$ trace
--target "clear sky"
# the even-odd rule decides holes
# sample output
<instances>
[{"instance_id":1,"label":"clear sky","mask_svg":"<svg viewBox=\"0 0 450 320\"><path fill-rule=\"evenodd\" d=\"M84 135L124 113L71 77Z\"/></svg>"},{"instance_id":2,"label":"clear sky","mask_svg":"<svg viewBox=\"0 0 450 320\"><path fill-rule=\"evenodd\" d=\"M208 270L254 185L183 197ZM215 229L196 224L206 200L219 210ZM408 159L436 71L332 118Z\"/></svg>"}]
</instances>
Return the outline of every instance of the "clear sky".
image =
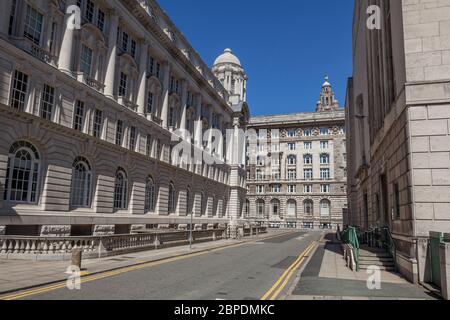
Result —
<instances>
[{"instance_id":1,"label":"clear sky","mask_svg":"<svg viewBox=\"0 0 450 320\"><path fill-rule=\"evenodd\" d=\"M344 103L347 78L351 75L351 31L353 11L353 0L323 0L319 1L285 0L272 1L258 0L157 0L161 6L171 18L206 63L211 66L216 58L226 48L231 48L241 61L249 77L248 86L248 101L252 115L266 115L314 111L325 75L328 74L338 99L342 107Z\"/></svg>"}]
</instances>

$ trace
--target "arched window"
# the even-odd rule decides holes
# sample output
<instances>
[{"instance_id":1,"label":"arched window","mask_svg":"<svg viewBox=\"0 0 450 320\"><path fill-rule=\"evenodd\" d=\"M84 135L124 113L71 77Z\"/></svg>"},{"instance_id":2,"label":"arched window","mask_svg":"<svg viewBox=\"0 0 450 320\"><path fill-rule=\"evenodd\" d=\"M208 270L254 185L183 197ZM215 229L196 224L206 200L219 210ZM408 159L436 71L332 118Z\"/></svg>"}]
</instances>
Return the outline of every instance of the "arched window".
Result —
<instances>
[{"instance_id":1,"label":"arched window","mask_svg":"<svg viewBox=\"0 0 450 320\"><path fill-rule=\"evenodd\" d=\"M311 165L313 162L313 156L309 154L307 155L305 155L304 158L304 164Z\"/></svg>"},{"instance_id":2,"label":"arched window","mask_svg":"<svg viewBox=\"0 0 450 320\"><path fill-rule=\"evenodd\" d=\"M40 162L40 156L35 147L31 144L25 141L20 141L13 144L10 148L6 176L4 200L9 201L27 203L36 203L38 198L38 181Z\"/></svg>"},{"instance_id":3,"label":"arched window","mask_svg":"<svg viewBox=\"0 0 450 320\"><path fill-rule=\"evenodd\" d=\"M114 200L114 209L117 210L123 210L127 209L127 205L128 195L127 197L128 189L128 185L127 176L124 170L120 168L119 168L116 173L115 181Z\"/></svg>"},{"instance_id":4,"label":"arched window","mask_svg":"<svg viewBox=\"0 0 450 320\"><path fill-rule=\"evenodd\" d=\"M329 200L324 199L324 200L321 201L320 206L320 215L323 216L329 216L330 214L331 204Z\"/></svg>"},{"instance_id":5,"label":"arched window","mask_svg":"<svg viewBox=\"0 0 450 320\"><path fill-rule=\"evenodd\" d=\"M191 191L189 185L186 190L186 215L188 215L192 214L191 199Z\"/></svg>"},{"instance_id":6,"label":"arched window","mask_svg":"<svg viewBox=\"0 0 450 320\"><path fill-rule=\"evenodd\" d=\"M329 154L321 154L320 157L320 163L323 164L329 164L330 162L330 158Z\"/></svg>"},{"instance_id":7,"label":"arched window","mask_svg":"<svg viewBox=\"0 0 450 320\"><path fill-rule=\"evenodd\" d=\"M297 202L294 200L289 200L287 203L287 214L290 216L297 216Z\"/></svg>"},{"instance_id":8,"label":"arched window","mask_svg":"<svg viewBox=\"0 0 450 320\"><path fill-rule=\"evenodd\" d=\"M203 216L206 209L205 200L205 194L206 193L202 192L200 194L200 216Z\"/></svg>"},{"instance_id":9,"label":"arched window","mask_svg":"<svg viewBox=\"0 0 450 320\"><path fill-rule=\"evenodd\" d=\"M264 200L258 200L257 203L257 212L259 216L264 216L265 214L265 204Z\"/></svg>"},{"instance_id":10,"label":"arched window","mask_svg":"<svg viewBox=\"0 0 450 320\"><path fill-rule=\"evenodd\" d=\"M156 191L155 184L153 179L150 175L147 179L146 183L145 196L145 211L146 213L150 212L154 212L156 203L155 198Z\"/></svg>"},{"instance_id":11,"label":"arched window","mask_svg":"<svg viewBox=\"0 0 450 320\"><path fill-rule=\"evenodd\" d=\"M176 209L176 193L174 185L172 181L169 185L169 200L168 207L169 213L175 213Z\"/></svg>"},{"instance_id":12,"label":"arched window","mask_svg":"<svg viewBox=\"0 0 450 320\"><path fill-rule=\"evenodd\" d=\"M280 201L276 199L275 199L271 201L271 206L272 212L271 212L273 216L280 216Z\"/></svg>"},{"instance_id":13,"label":"arched window","mask_svg":"<svg viewBox=\"0 0 450 320\"><path fill-rule=\"evenodd\" d=\"M74 160L72 171L71 198L71 208L86 208L90 207L91 203L91 180L92 182L91 173L91 168L89 163L84 157L79 157Z\"/></svg>"},{"instance_id":14,"label":"arched window","mask_svg":"<svg viewBox=\"0 0 450 320\"><path fill-rule=\"evenodd\" d=\"M313 207L314 207L313 201L311 200L305 200L304 205L304 214L307 215L313 215L314 211Z\"/></svg>"},{"instance_id":15,"label":"arched window","mask_svg":"<svg viewBox=\"0 0 450 320\"><path fill-rule=\"evenodd\" d=\"M297 157L295 155L291 155L289 156L288 157L288 165L296 165L297 161Z\"/></svg>"}]
</instances>

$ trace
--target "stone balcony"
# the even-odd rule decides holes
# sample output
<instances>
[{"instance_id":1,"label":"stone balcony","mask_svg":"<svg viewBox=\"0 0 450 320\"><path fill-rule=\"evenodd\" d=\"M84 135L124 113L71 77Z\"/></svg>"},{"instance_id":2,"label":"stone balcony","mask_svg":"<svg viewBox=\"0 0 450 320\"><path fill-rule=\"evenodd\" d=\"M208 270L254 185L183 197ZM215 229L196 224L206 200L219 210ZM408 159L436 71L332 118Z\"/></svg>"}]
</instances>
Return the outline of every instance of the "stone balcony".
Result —
<instances>
[{"instance_id":1,"label":"stone balcony","mask_svg":"<svg viewBox=\"0 0 450 320\"><path fill-rule=\"evenodd\" d=\"M30 54L34 57L43 62L53 66L57 68L58 66L58 58L46 49L36 44L27 38L23 37L24 38L17 38L11 41L19 48Z\"/></svg>"},{"instance_id":2,"label":"stone balcony","mask_svg":"<svg viewBox=\"0 0 450 320\"><path fill-rule=\"evenodd\" d=\"M83 83L87 85L97 91L101 93L105 92L104 91L105 85L99 81L98 81L92 77L85 74L86 73L78 72L76 75L78 81Z\"/></svg>"},{"instance_id":3,"label":"stone balcony","mask_svg":"<svg viewBox=\"0 0 450 320\"><path fill-rule=\"evenodd\" d=\"M135 103L127 99L126 97L122 96L118 96L117 98L117 102L123 106L135 112L139 111L138 110L138 105Z\"/></svg>"}]
</instances>

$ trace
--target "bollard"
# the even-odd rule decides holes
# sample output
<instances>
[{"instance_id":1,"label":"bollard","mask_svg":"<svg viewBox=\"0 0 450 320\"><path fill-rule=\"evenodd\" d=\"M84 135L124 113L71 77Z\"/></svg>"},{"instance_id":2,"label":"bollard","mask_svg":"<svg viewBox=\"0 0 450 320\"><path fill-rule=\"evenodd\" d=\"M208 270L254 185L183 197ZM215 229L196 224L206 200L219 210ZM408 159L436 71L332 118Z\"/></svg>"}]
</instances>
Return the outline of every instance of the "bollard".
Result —
<instances>
[{"instance_id":1,"label":"bollard","mask_svg":"<svg viewBox=\"0 0 450 320\"><path fill-rule=\"evenodd\" d=\"M72 254L71 261L72 266L76 266L77 267L81 270L82 262L82 251L80 248L76 248L72 250Z\"/></svg>"}]
</instances>

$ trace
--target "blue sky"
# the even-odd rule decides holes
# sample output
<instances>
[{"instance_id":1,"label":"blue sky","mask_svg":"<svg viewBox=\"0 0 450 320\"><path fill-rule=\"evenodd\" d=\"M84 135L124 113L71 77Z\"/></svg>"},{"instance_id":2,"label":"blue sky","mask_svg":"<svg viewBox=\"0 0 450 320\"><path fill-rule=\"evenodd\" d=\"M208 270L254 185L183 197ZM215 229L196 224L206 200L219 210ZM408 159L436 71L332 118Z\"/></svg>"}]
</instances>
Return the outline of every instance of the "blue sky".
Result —
<instances>
[{"instance_id":1,"label":"blue sky","mask_svg":"<svg viewBox=\"0 0 450 320\"><path fill-rule=\"evenodd\" d=\"M328 73L340 104L344 104L347 78L351 75L351 30L353 10L353 0L329 0L313 1L291 0L266 1L248 0L228 0L224 1L212 0L159 0L159 4L167 13L207 64L211 66L217 56L226 48L231 48L241 61L249 77L248 86L248 101L252 115L265 115L314 111L324 77Z\"/></svg>"}]
</instances>

